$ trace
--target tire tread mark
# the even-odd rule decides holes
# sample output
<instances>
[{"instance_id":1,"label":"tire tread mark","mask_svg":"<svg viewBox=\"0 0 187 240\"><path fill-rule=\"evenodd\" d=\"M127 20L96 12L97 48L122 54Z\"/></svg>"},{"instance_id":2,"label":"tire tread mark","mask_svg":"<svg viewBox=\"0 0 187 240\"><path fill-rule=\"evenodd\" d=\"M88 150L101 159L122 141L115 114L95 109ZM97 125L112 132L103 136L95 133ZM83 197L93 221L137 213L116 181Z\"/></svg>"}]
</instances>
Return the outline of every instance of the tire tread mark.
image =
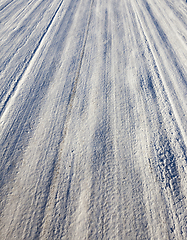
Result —
<instances>
[{"instance_id":1,"label":"tire tread mark","mask_svg":"<svg viewBox=\"0 0 187 240\"><path fill-rule=\"evenodd\" d=\"M67 105L66 110L66 116L64 122L64 126L61 132L61 140L58 145L59 148L54 165L52 176L52 178L50 182L48 198L46 202L48 202L50 201L52 190L54 185L56 181L56 178L55 178L60 159L59 156L61 152L62 146L66 137L68 129L68 125L73 107L73 103L76 95L77 87L81 69L82 64L88 35L90 23L91 22L92 8L94 0L91 0L91 2L89 12L86 29L85 31L82 48L80 55L80 58L75 76L69 96ZM73 161L72 159L71 165L71 169L70 169L68 186L66 192L66 197L64 209L65 209L62 226L62 232L65 227L65 223L67 215L67 207L69 195L73 173ZM44 226L45 221L42 220L42 224L39 229L43 229L43 224ZM41 235L43 230L41 230L40 233L40 237L43 236ZM45 213L44 214L43 219L45 219ZM45 208L44 212L47 212ZM46 203L46 207L47 209L47 203Z\"/></svg>"},{"instance_id":2,"label":"tire tread mark","mask_svg":"<svg viewBox=\"0 0 187 240\"><path fill-rule=\"evenodd\" d=\"M11 1L5 3L0 6L0 11L4 10L7 6L13 2L15 0L11 0Z\"/></svg>"},{"instance_id":3,"label":"tire tread mark","mask_svg":"<svg viewBox=\"0 0 187 240\"><path fill-rule=\"evenodd\" d=\"M142 22L140 21L140 17L137 11L136 10L137 17L138 15L139 23L140 25L147 41L149 44L150 49L152 53L152 55L157 67L157 73L158 71L161 78L162 80L163 78L162 84L163 82L163 86L167 95L167 97L170 103L170 106L172 110L176 120L178 127L180 130L185 146L187 146L187 142L185 130L184 131L183 125L181 121L178 113L171 97L166 84L164 80L164 77L161 70L157 60L157 58L155 55L155 51L152 49L149 37L148 36L146 33L146 31L143 31L144 27L143 26ZM169 49L169 53L173 56L174 62L178 72L182 79L184 84L187 85L186 79L182 69L178 66L177 60L176 60L177 58L175 54L172 49L172 47L169 41L169 40L164 32L161 28L161 27L158 23L158 22L153 15L152 11L150 8L150 7L146 1L145 2L145 6L147 10L153 19L153 23L155 24L156 28L158 27L162 30L158 30L158 32L161 38L166 45L168 44L170 51Z\"/></svg>"},{"instance_id":4,"label":"tire tread mark","mask_svg":"<svg viewBox=\"0 0 187 240\"><path fill-rule=\"evenodd\" d=\"M47 33L55 18L55 17L57 14L63 2L63 0L61 0L61 1L58 6L50 21L41 37L36 46L33 52L25 66L22 72L15 83L10 93L7 97L1 109L0 110L0 118L4 112L9 101L16 91L18 85L21 79L23 78L24 74L28 68L30 63L31 63L31 61L34 57L42 42L42 41Z\"/></svg>"},{"instance_id":5,"label":"tire tread mark","mask_svg":"<svg viewBox=\"0 0 187 240\"><path fill-rule=\"evenodd\" d=\"M180 227L179 222L184 221L183 217L179 210L177 213L177 205L179 201L183 201L184 197L183 193L180 189L180 179L179 181L179 185L176 179L177 173L178 173L176 165L176 157L173 151L170 146L170 142L166 134L164 129L160 126L159 132L163 131L159 140L158 144L159 148L155 150L155 155L159 157L160 162L159 167L159 171L161 174L160 181L165 185L164 189L168 188L173 191L171 191L171 196L173 203L175 207L175 223L172 225L180 229L182 235L187 233L182 233L182 229ZM148 36L140 19L141 19L139 15L137 9L136 12L138 19L139 25L145 38L147 43L148 43L149 53L151 53L153 60L155 63L157 75L158 78L162 79L162 86L168 100L168 103L175 119L178 132L178 136L183 139L183 143L181 143L181 147L186 161L186 153L185 155L186 149L186 136L176 109L174 105L166 84L162 75L162 72L160 68L159 64L157 60L157 56L155 56L155 51L152 49L149 37ZM147 89L151 89L151 93L154 100L156 103L156 92L153 85L153 81L147 85ZM174 230L174 227L169 227L168 234L172 234ZM163 121L163 120L160 115L159 119L160 125ZM147 74L149 80L151 80L148 73ZM166 158L166 163L163 162ZM155 104L158 106L158 103ZM156 114L159 116L159 113ZM158 112L160 111L158 108ZM145 85L144 90L145 92Z\"/></svg>"}]
</instances>

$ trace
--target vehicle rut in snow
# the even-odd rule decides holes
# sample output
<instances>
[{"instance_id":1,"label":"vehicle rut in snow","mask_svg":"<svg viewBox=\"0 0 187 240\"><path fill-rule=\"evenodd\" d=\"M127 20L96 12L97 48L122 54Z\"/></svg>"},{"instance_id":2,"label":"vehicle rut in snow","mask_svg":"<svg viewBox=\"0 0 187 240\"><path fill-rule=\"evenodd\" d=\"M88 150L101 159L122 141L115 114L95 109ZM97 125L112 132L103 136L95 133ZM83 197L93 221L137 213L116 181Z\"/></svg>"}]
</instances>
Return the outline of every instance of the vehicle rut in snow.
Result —
<instances>
[{"instance_id":1,"label":"vehicle rut in snow","mask_svg":"<svg viewBox=\"0 0 187 240\"><path fill-rule=\"evenodd\" d=\"M187 65L187 6L184 0L175 1L171 0L118 0L101 1L91 0L75 0L17 1L3 0L0 4L0 160L0 238L5 240L14 239L158 239L187 239L187 193L186 189L187 179Z\"/></svg>"}]
</instances>

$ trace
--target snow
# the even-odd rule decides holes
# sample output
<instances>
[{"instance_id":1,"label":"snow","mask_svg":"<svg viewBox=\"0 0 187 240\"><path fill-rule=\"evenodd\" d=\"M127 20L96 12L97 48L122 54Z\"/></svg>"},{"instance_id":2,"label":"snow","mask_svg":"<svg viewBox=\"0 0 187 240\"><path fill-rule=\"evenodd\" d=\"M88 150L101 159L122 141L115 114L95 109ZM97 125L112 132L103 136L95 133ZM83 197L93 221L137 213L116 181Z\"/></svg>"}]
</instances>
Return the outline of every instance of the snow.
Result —
<instances>
[{"instance_id":1,"label":"snow","mask_svg":"<svg viewBox=\"0 0 187 240\"><path fill-rule=\"evenodd\" d=\"M0 160L0 239L6 240L15 239L130 239L187 239L187 125L187 6L185 0L110 0L106 1L92 0L17 0L1 0L0 5Z\"/></svg>"}]
</instances>

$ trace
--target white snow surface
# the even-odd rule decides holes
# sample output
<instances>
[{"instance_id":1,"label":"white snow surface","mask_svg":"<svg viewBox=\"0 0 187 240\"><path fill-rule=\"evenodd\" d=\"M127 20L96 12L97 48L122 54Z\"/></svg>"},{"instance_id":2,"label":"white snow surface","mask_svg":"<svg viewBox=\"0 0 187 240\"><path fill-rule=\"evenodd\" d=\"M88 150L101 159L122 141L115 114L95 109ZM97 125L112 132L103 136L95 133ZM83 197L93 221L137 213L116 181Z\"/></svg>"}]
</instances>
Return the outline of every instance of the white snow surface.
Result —
<instances>
[{"instance_id":1,"label":"white snow surface","mask_svg":"<svg viewBox=\"0 0 187 240\"><path fill-rule=\"evenodd\" d=\"M186 0L33 0L0 0L0 236L0 240L47 239L70 239L74 240L117 239L131 240L136 239L187 239L187 56L187 5Z\"/></svg>"}]
</instances>

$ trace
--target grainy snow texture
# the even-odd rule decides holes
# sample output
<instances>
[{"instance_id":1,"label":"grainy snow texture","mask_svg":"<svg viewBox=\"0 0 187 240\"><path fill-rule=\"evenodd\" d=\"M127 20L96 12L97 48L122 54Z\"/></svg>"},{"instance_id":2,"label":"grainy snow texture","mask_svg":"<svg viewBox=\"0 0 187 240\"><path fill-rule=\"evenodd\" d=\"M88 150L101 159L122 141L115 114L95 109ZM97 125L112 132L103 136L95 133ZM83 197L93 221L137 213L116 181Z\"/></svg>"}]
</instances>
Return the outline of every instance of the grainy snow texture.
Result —
<instances>
[{"instance_id":1,"label":"grainy snow texture","mask_svg":"<svg viewBox=\"0 0 187 240\"><path fill-rule=\"evenodd\" d=\"M187 56L187 4L185 0L0 0L0 236L1 240L70 239L74 240L119 239L129 240L138 239L187 239Z\"/></svg>"}]
</instances>

